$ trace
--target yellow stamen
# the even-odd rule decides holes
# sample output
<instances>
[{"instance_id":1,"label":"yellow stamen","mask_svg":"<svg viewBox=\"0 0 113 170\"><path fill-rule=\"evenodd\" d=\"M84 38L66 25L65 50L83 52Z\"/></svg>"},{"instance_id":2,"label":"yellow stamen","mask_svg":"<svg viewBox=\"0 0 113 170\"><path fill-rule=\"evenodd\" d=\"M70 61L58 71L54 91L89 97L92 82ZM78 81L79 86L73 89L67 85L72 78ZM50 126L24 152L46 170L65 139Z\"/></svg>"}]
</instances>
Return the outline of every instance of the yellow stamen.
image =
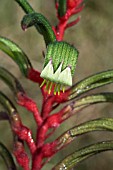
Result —
<instances>
[{"instance_id":1,"label":"yellow stamen","mask_svg":"<svg viewBox=\"0 0 113 170\"><path fill-rule=\"evenodd\" d=\"M46 84L46 90L49 91L49 89L50 81L48 80Z\"/></svg>"},{"instance_id":2,"label":"yellow stamen","mask_svg":"<svg viewBox=\"0 0 113 170\"><path fill-rule=\"evenodd\" d=\"M59 83L57 87L58 91L58 95L60 95L60 89L61 85Z\"/></svg>"},{"instance_id":3,"label":"yellow stamen","mask_svg":"<svg viewBox=\"0 0 113 170\"><path fill-rule=\"evenodd\" d=\"M65 86L63 86L62 88L63 94L65 91Z\"/></svg>"},{"instance_id":4,"label":"yellow stamen","mask_svg":"<svg viewBox=\"0 0 113 170\"><path fill-rule=\"evenodd\" d=\"M40 86L40 88L46 83L46 79L44 79Z\"/></svg>"},{"instance_id":5,"label":"yellow stamen","mask_svg":"<svg viewBox=\"0 0 113 170\"><path fill-rule=\"evenodd\" d=\"M57 89L57 84L55 84L54 91L54 95L56 95Z\"/></svg>"},{"instance_id":6,"label":"yellow stamen","mask_svg":"<svg viewBox=\"0 0 113 170\"><path fill-rule=\"evenodd\" d=\"M53 82L50 82L50 84L48 94L52 93L51 92L52 86L53 86Z\"/></svg>"}]
</instances>

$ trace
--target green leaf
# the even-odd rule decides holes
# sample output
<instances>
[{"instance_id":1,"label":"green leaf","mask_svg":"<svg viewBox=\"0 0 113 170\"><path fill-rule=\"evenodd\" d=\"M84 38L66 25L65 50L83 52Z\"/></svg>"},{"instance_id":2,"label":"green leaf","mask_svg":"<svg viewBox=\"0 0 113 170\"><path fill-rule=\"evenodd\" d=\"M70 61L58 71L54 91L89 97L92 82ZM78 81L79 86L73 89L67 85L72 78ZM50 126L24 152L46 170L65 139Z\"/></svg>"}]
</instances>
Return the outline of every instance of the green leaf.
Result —
<instances>
[{"instance_id":1,"label":"green leaf","mask_svg":"<svg viewBox=\"0 0 113 170\"><path fill-rule=\"evenodd\" d=\"M113 93L107 92L105 93L99 93L85 96L76 100L75 102L72 102L72 104L70 103L71 104L73 108L73 112L76 112L84 108L85 107L89 106L93 104L96 104L104 102L113 102Z\"/></svg>"},{"instance_id":2,"label":"green leaf","mask_svg":"<svg viewBox=\"0 0 113 170\"><path fill-rule=\"evenodd\" d=\"M113 150L113 141L105 141L101 142L85 147L78 150L68 156L64 159L51 170L61 170L65 169L69 170L74 167L80 162L86 159L87 158L99 153L106 151Z\"/></svg>"},{"instance_id":3,"label":"green leaf","mask_svg":"<svg viewBox=\"0 0 113 170\"><path fill-rule=\"evenodd\" d=\"M48 45L48 44L53 42L57 40L56 39L53 29L52 31L52 27L47 19L48 18L45 18L42 14L34 12L35 13L31 13L24 16L21 22L21 23L23 30L25 30L30 27L34 25L35 25L38 31L41 35L43 35L46 45Z\"/></svg>"},{"instance_id":4,"label":"green leaf","mask_svg":"<svg viewBox=\"0 0 113 170\"><path fill-rule=\"evenodd\" d=\"M12 124L15 120L17 123L17 118L19 118L18 113L15 107L8 97L3 93L0 91L0 102L3 106L6 111L7 111L9 119L10 119L10 120Z\"/></svg>"},{"instance_id":5,"label":"green leaf","mask_svg":"<svg viewBox=\"0 0 113 170\"><path fill-rule=\"evenodd\" d=\"M4 161L6 165L8 170L16 170L17 169L12 156L6 147L0 142L0 154Z\"/></svg>"},{"instance_id":6,"label":"green leaf","mask_svg":"<svg viewBox=\"0 0 113 170\"><path fill-rule=\"evenodd\" d=\"M1 115L0 114L2 121L4 116L5 120L8 120L10 124L13 134L14 142L16 138L17 141L18 139L17 135L16 135L14 130L13 129L17 127L15 126L19 127L21 123L21 120L16 108L15 107L11 101L5 94L0 91L0 103L4 108L6 111L5 113L0 112L2 113L0 113ZM3 115L4 114L6 115Z\"/></svg>"},{"instance_id":7,"label":"green leaf","mask_svg":"<svg viewBox=\"0 0 113 170\"><path fill-rule=\"evenodd\" d=\"M28 58L24 52L23 52L19 46L10 40L3 37L0 37L0 49L7 54L16 62L20 69L20 70L23 74L23 75L27 77L27 76L29 69L33 68L32 67L32 66Z\"/></svg>"},{"instance_id":8,"label":"green leaf","mask_svg":"<svg viewBox=\"0 0 113 170\"><path fill-rule=\"evenodd\" d=\"M108 70L110 71L106 71L99 73L96 74L86 78L85 79L80 81L80 82L76 84L71 88L70 89L71 92L70 93L69 99L72 99L81 95L86 92L88 92L88 91L96 88L99 87L112 83L113 83L113 70Z\"/></svg>"},{"instance_id":9,"label":"green leaf","mask_svg":"<svg viewBox=\"0 0 113 170\"><path fill-rule=\"evenodd\" d=\"M9 87L13 92L13 93L17 95L18 91L19 92L25 93L25 92L23 88L17 78L15 77L9 72L5 69L1 67L0 68L0 79L2 79Z\"/></svg>"},{"instance_id":10,"label":"green leaf","mask_svg":"<svg viewBox=\"0 0 113 170\"><path fill-rule=\"evenodd\" d=\"M56 140L57 145L56 150L57 151L61 150L63 148L68 144L72 142L72 141L76 139L77 136L82 135L86 133L87 133L95 131L113 131L113 119L111 118L102 118L100 119L92 120L81 124L70 129L63 134L57 139Z\"/></svg>"}]
</instances>

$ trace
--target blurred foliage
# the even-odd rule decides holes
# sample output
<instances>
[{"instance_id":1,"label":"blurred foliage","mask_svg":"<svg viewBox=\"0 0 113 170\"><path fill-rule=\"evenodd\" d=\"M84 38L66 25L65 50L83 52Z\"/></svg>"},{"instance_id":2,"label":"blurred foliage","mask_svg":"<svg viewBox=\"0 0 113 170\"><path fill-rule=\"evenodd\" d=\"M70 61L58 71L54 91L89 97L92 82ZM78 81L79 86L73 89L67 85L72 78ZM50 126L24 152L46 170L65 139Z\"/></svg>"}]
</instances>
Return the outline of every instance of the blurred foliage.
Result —
<instances>
[{"instance_id":1,"label":"blurred foliage","mask_svg":"<svg viewBox=\"0 0 113 170\"><path fill-rule=\"evenodd\" d=\"M112 46L113 42L113 21L112 23L113 15L113 1L111 0L106 1L106 0L101 1L95 0L86 1L86 5L84 9L81 13L81 21L77 26L70 28L66 31L64 39L74 45L80 52L78 63L74 79L74 83L94 73L113 68L113 64L112 60L113 56L113 50ZM43 64L43 60L42 51L45 51L45 45L42 37L36 32L35 28L30 28L27 32L23 32L20 26L20 22L24 14L21 9L14 0L0 0L0 35L4 36L11 39L18 44L28 55L31 61L37 70L41 70ZM82 111L74 117L62 124L60 128L56 132L54 138L56 138L62 132L68 128L91 119L95 119L101 117L113 117L113 104L97 104L99 105L94 105ZM25 79L21 74L18 68L12 60L7 57L4 53L0 52L0 65L4 66L4 68L8 68L20 81L30 97L32 97L36 102L40 109L41 107L41 94L38 85L31 82ZM81 148L83 146L94 143L94 142L109 139L113 139L112 135L113 134L109 132L105 134L105 132L97 132L79 137L71 145L67 147L66 151L62 151L54 157L50 163L43 169L46 170L51 169L52 165L56 164L67 152L67 154L77 148ZM112 158L112 152L107 152L95 156L79 164L76 170L96 170L105 170L107 169L112 170L113 163ZM49 4L47 0L29 0L30 4L34 7L35 10L44 14L50 21L52 25L57 25L57 20L55 16L54 0L49 0ZM12 137L10 127L7 122L0 122L0 140L7 146L10 151L12 151ZM33 132L34 137L35 135L35 126L32 115L20 107L17 107L25 125L29 126ZM16 104L13 95L6 85L0 80L0 89L12 99L13 103ZM112 84L102 88L94 91L112 91ZM5 169L5 165L0 157L0 169Z\"/></svg>"}]
</instances>

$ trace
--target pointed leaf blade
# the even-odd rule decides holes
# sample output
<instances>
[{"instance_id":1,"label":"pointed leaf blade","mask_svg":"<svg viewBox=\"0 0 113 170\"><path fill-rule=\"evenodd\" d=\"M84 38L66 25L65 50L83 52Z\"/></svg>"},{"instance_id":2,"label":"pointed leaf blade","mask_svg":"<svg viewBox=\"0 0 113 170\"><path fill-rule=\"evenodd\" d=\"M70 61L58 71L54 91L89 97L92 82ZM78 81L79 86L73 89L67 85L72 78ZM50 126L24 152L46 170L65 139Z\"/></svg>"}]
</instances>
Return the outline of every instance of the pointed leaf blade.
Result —
<instances>
[{"instance_id":1,"label":"pointed leaf blade","mask_svg":"<svg viewBox=\"0 0 113 170\"><path fill-rule=\"evenodd\" d=\"M6 38L2 37L0 37L0 49L7 54L8 54L8 56L12 58L14 61L15 62L16 62L20 69L20 70L23 74L23 75L27 77L28 72L32 67L32 66L27 56L26 55L19 46L10 40Z\"/></svg>"},{"instance_id":2,"label":"pointed leaf blade","mask_svg":"<svg viewBox=\"0 0 113 170\"><path fill-rule=\"evenodd\" d=\"M17 169L12 156L6 147L0 142L0 154L4 161L6 165L8 170L16 170Z\"/></svg>"},{"instance_id":3,"label":"pointed leaf blade","mask_svg":"<svg viewBox=\"0 0 113 170\"><path fill-rule=\"evenodd\" d=\"M51 170L61 170L65 169L69 170L74 167L80 162L86 159L87 158L99 153L106 151L113 150L113 141L105 141L101 142L85 147L76 151L68 156L64 159Z\"/></svg>"}]
</instances>

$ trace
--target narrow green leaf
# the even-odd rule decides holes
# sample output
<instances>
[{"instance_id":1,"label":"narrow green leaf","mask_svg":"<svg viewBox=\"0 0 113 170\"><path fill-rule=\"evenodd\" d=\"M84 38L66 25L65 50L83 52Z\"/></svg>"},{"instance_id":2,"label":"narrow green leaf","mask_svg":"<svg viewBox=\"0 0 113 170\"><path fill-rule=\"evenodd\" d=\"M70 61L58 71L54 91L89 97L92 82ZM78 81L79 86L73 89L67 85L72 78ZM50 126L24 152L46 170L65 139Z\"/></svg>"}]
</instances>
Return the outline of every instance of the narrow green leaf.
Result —
<instances>
[{"instance_id":1,"label":"narrow green leaf","mask_svg":"<svg viewBox=\"0 0 113 170\"><path fill-rule=\"evenodd\" d=\"M8 115L4 115L6 117L10 124L13 134L14 142L16 138L18 138L13 130L13 126L14 127L18 126L18 128L21 123L21 120L16 108L15 107L8 97L3 93L0 91L0 104L3 105L4 109L7 111L4 113ZM1 112L1 116L3 116L3 112L2 114Z\"/></svg>"},{"instance_id":2,"label":"narrow green leaf","mask_svg":"<svg viewBox=\"0 0 113 170\"><path fill-rule=\"evenodd\" d=\"M72 99L79 96L84 93L88 91L96 88L99 87L112 83L113 83L113 70L108 70L110 71L105 71L91 76L86 78L85 79L80 81L80 82L76 84L71 88L70 87L71 92L69 98L70 99Z\"/></svg>"},{"instance_id":3,"label":"narrow green leaf","mask_svg":"<svg viewBox=\"0 0 113 170\"><path fill-rule=\"evenodd\" d=\"M105 102L113 102L113 93L107 92L105 93L101 93L97 94L99 93L96 94L85 96L76 100L75 102L71 102L73 103L71 104L73 108L74 113L75 112L80 110L84 108L85 107L89 106L93 104Z\"/></svg>"},{"instance_id":4,"label":"narrow green leaf","mask_svg":"<svg viewBox=\"0 0 113 170\"><path fill-rule=\"evenodd\" d=\"M113 150L113 141L105 141L101 142L85 147L78 150L68 156L55 166L52 170L62 170L66 169L69 170L74 167L80 162L86 159L87 158L99 153L106 151Z\"/></svg>"},{"instance_id":5,"label":"narrow green leaf","mask_svg":"<svg viewBox=\"0 0 113 170\"><path fill-rule=\"evenodd\" d=\"M15 107L8 97L3 93L0 91L0 102L3 106L6 111L7 111L9 119L11 120L9 121L14 121L16 120L12 117L18 118L15 116L18 115L17 111Z\"/></svg>"},{"instance_id":6,"label":"narrow green leaf","mask_svg":"<svg viewBox=\"0 0 113 170\"><path fill-rule=\"evenodd\" d=\"M102 118L100 119L92 120L81 124L72 128L71 129L67 131L57 139L56 140L57 145L56 150L57 151L61 150L63 148L68 144L72 142L72 141L76 139L77 136L82 135L86 133L92 132L95 131L113 131L113 119L111 118Z\"/></svg>"},{"instance_id":7,"label":"narrow green leaf","mask_svg":"<svg viewBox=\"0 0 113 170\"><path fill-rule=\"evenodd\" d=\"M4 161L6 165L8 170L16 170L17 168L16 167L12 156L6 147L0 142L0 154Z\"/></svg>"},{"instance_id":8,"label":"narrow green leaf","mask_svg":"<svg viewBox=\"0 0 113 170\"><path fill-rule=\"evenodd\" d=\"M66 11L67 4L67 0L59 0L58 10L58 14L61 18L62 17L65 15Z\"/></svg>"},{"instance_id":9,"label":"narrow green leaf","mask_svg":"<svg viewBox=\"0 0 113 170\"><path fill-rule=\"evenodd\" d=\"M32 66L28 58L24 52L22 51L20 47L10 40L3 37L0 37L0 49L7 54L16 62L24 76L27 76L29 69L33 68L32 67Z\"/></svg>"},{"instance_id":10,"label":"narrow green leaf","mask_svg":"<svg viewBox=\"0 0 113 170\"><path fill-rule=\"evenodd\" d=\"M2 79L9 87L13 92L15 94L17 94L19 92L25 93L23 88L20 83L17 79L16 77L15 77L9 72L5 69L1 67L0 68L0 79Z\"/></svg>"},{"instance_id":11,"label":"narrow green leaf","mask_svg":"<svg viewBox=\"0 0 113 170\"><path fill-rule=\"evenodd\" d=\"M48 44L53 42L57 40L56 39L53 29L52 31L52 27L47 19L48 18L45 18L42 14L34 12L35 13L31 13L24 16L21 22L21 23L23 30L25 30L30 27L34 25L36 25L36 27L38 31L42 36L43 34L44 39L46 43L47 46Z\"/></svg>"}]
</instances>

